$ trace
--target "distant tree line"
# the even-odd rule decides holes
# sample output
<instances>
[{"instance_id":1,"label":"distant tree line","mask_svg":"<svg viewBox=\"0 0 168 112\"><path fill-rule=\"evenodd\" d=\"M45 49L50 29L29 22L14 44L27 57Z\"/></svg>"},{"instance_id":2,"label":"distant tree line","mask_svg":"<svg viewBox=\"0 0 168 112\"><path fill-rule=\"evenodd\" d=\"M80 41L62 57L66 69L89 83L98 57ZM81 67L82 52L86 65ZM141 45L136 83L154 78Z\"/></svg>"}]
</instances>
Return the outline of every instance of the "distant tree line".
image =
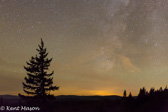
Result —
<instances>
[{"instance_id":1,"label":"distant tree line","mask_svg":"<svg viewBox=\"0 0 168 112\"><path fill-rule=\"evenodd\" d=\"M126 90L124 90L122 99L118 102L121 102L116 104L121 106L122 110L121 112L124 110L124 112L167 112L168 108L168 90L167 86L163 89L161 86L159 89L151 88L148 92L145 87L141 88L140 89L138 95L133 97L131 93L127 96L127 94Z\"/></svg>"},{"instance_id":2,"label":"distant tree line","mask_svg":"<svg viewBox=\"0 0 168 112\"><path fill-rule=\"evenodd\" d=\"M168 98L168 90L167 86L163 89L161 86L160 88L155 90L156 89L152 87L148 92L145 88L146 87L140 88L140 89L137 97L134 97L134 100L135 99L139 101L145 100L156 99L163 99ZM133 98L132 96L131 91L128 97L127 96L126 90L124 90L123 94L123 98L128 98L126 99L131 98Z\"/></svg>"}]
</instances>

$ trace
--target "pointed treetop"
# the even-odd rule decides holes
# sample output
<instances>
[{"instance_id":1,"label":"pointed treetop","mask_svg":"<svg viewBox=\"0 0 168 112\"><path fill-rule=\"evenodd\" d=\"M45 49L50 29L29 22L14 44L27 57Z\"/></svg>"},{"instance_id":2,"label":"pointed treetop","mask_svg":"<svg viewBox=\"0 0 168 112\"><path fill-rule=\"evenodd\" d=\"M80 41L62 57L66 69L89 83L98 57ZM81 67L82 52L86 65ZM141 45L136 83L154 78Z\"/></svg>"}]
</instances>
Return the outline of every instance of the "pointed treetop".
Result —
<instances>
[{"instance_id":1,"label":"pointed treetop","mask_svg":"<svg viewBox=\"0 0 168 112\"><path fill-rule=\"evenodd\" d=\"M41 37L41 42L42 48L44 45L44 43L42 38Z\"/></svg>"},{"instance_id":2,"label":"pointed treetop","mask_svg":"<svg viewBox=\"0 0 168 112\"><path fill-rule=\"evenodd\" d=\"M129 94L129 97L132 97L131 91Z\"/></svg>"},{"instance_id":3,"label":"pointed treetop","mask_svg":"<svg viewBox=\"0 0 168 112\"><path fill-rule=\"evenodd\" d=\"M125 91L124 89L123 97L127 97L126 89Z\"/></svg>"}]
</instances>

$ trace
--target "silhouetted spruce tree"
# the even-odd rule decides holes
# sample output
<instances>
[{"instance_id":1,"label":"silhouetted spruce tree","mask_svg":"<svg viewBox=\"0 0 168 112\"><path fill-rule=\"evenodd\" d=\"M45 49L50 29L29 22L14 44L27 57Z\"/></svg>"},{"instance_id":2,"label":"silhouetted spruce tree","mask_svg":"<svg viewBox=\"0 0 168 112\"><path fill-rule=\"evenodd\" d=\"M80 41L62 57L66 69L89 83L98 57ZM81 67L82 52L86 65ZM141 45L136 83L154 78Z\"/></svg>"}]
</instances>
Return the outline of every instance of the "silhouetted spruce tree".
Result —
<instances>
[{"instance_id":1,"label":"silhouetted spruce tree","mask_svg":"<svg viewBox=\"0 0 168 112\"><path fill-rule=\"evenodd\" d=\"M147 91L146 90L144 86L141 90L141 87L138 95L138 98L143 98L147 95Z\"/></svg>"},{"instance_id":2,"label":"silhouetted spruce tree","mask_svg":"<svg viewBox=\"0 0 168 112\"><path fill-rule=\"evenodd\" d=\"M162 86L161 88L160 86L159 92L163 92Z\"/></svg>"},{"instance_id":3,"label":"silhouetted spruce tree","mask_svg":"<svg viewBox=\"0 0 168 112\"><path fill-rule=\"evenodd\" d=\"M155 94L155 89L153 88L151 88L149 92L150 97L151 96Z\"/></svg>"},{"instance_id":4,"label":"silhouetted spruce tree","mask_svg":"<svg viewBox=\"0 0 168 112\"><path fill-rule=\"evenodd\" d=\"M132 98L132 96L131 91L128 97L131 98Z\"/></svg>"},{"instance_id":5,"label":"silhouetted spruce tree","mask_svg":"<svg viewBox=\"0 0 168 112\"><path fill-rule=\"evenodd\" d=\"M123 97L126 98L127 96L126 90L124 90Z\"/></svg>"},{"instance_id":6,"label":"silhouetted spruce tree","mask_svg":"<svg viewBox=\"0 0 168 112\"><path fill-rule=\"evenodd\" d=\"M164 89L164 93L168 93L168 89L166 84L166 87Z\"/></svg>"},{"instance_id":7,"label":"silhouetted spruce tree","mask_svg":"<svg viewBox=\"0 0 168 112\"><path fill-rule=\"evenodd\" d=\"M127 98L129 104L132 105L132 104L134 100L134 98L132 96L131 91L128 96L128 100Z\"/></svg>"},{"instance_id":8,"label":"silhouetted spruce tree","mask_svg":"<svg viewBox=\"0 0 168 112\"><path fill-rule=\"evenodd\" d=\"M44 44L42 38L41 41L41 45L37 45L40 47L37 49L36 49L38 53L34 58L33 55L29 61L30 62L26 62L28 66L26 68L24 65L24 68L27 72L27 76L25 78L25 82L21 83L23 84L23 89L25 93L34 97L39 98L47 98L52 96L54 96L49 93L52 91L57 90L60 88L57 86L53 86L53 78L52 76L54 72L53 70L52 73L47 73L48 68L50 65L51 60L52 62L52 58L50 59L47 58L48 53L46 52L46 48L44 48ZM22 96L24 95L19 95Z\"/></svg>"}]
</instances>

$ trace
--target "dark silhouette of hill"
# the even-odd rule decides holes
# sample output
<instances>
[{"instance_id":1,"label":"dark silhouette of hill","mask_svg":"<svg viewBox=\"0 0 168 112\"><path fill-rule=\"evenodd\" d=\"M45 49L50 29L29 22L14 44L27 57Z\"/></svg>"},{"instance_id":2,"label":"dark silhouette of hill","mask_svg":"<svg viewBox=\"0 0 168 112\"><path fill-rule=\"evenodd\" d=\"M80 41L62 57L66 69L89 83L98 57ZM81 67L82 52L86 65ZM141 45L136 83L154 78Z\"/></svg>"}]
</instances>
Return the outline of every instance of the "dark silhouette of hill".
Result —
<instances>
[{"instance_id":1,"label":"dark silhouette of hill","mask_svg":"<svg viewBox=\"0 0 168 112\"><path fill-rule=\"evenodd\" d=\"M121 98L122 97L113 95L111 96L82 96L68 95L64 95L56 96L56 98L52 100L48 100L47 102L42 102L40 99L39 101L30 99L30 100L21 99L19 96L7 95L0 95L0 98L4 100L2 102L0 99L0 105L7 106L20 106L24 105L32 107L40 107L41 109L41 111L40 112L75 112L79 111L82 112L87 112L87 110L92 111L97 110L97 106L99 108L103 103L103 106L105 102L108 101L121 100ZM14 112L13 110L12 112ZM16 112L18 112L17 110Z\"/></svg>"},{"instance_id":2,"label":"dark silhouette of hill","mask_svg":"<svg viewBox=\"0 0 168 112\"><path fill-rule=\"evenodd\" d=\"M116 99L120 99L121 97L116 95L106 96L97 96L99 95L91 96L83 96L69 95L59 95L61 96L56 96L57 101L96 101L104 99L115 100Z\"/></svg>"},{"instance_id":3,"label":"dark silhouette of hill","mask_svg":"<svg viewBox=\"0 0 168 112\"><path fill-rule=\"evenodd\" d=\"M163 89L161 88L157 90L153 88L151 88L148 92L144 87L140 89L138 96L135 97L134 98L130 92L127 96L126 89L124 92L123 97L119 96L83 96L67 95L63 95L57 96L52 100L47 100L45 103L40 100L27 99L27 100L19 98L20 97L9 95L1 95L0 98L0 104L3 105L8 105L12 106L25 105L31 107L35 107L33 106L39 107L41 108L40 112L168 112L168 91L167 87Z\"/></svg>"},{"instance_id":4,"label":"dark silhouette of hill","mask_svg":"<svg viewBox=\"0 0 168 112\"><path fill-rule=\"evenodd\" d=\"M13 95L0 95L0 97L4 98L5 99L21 99L17 96Z\"/></svg>"}]
</instances>

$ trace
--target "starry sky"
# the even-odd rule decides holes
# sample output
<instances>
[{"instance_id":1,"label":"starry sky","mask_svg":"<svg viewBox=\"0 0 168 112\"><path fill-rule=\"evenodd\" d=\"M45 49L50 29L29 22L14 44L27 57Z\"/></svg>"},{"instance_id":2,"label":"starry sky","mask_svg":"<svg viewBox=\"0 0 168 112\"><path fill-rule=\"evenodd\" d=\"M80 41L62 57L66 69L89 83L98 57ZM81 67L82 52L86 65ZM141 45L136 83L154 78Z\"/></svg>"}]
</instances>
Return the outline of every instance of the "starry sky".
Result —
<instances>
[{"instance_id":1,"label":"starry sky","mask_svg":"<svg viewBox=\"0 0 168 112\"><path fill-rule=\"evenodd\" d=\"M124 90L128 92L132 92L133 95L137 95L141 87L145 86L148 90L152 87L157 89L160 87L165 87L168 83L168 12L168 1L164 0L0 0L0 94L9 94L16 95L19 93L23 93L22 86L26 72L23 67L29 59L37 54L36 49L40 43L40 38L43 38L44 43L49 53L48 58L54 57L52 63L51 61L50 71L54 70L54 85L60 86L60 90L53 93L56 95L122 95Z\"/></svg>"}]
</instances>

